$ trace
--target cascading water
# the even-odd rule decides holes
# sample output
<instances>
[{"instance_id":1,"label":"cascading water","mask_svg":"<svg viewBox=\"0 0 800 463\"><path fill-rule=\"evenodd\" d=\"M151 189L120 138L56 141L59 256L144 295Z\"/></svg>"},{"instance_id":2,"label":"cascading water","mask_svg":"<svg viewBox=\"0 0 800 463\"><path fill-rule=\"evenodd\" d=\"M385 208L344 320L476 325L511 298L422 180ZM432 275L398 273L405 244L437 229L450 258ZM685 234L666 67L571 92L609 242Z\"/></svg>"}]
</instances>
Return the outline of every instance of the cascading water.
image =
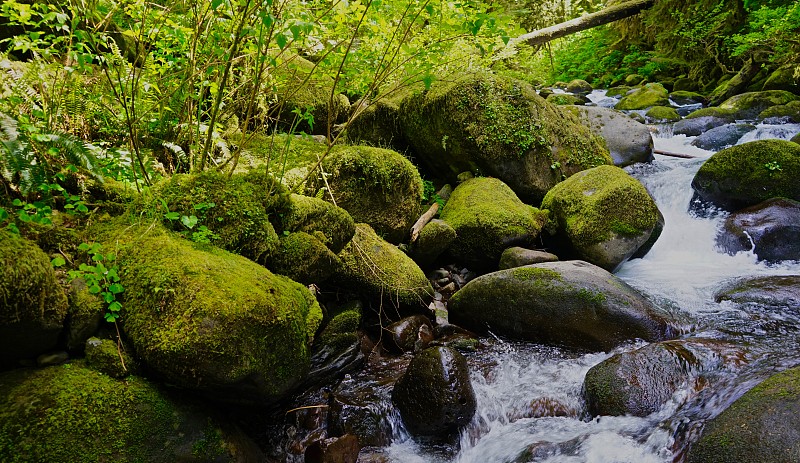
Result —
<instances>
[{"instance_id":1,"label":"cascading water","mask_svg":"<svg viewBox=\"0 0 800 463\"><path fill-rule=\"evenodd\" d=\"M642 344L625 345L610 353L577 353L532 344L485 340L489 347L468 357L479 408L473 421L461 434L459 443L446 447L421 444L408 437L398 419L394 418L395 442L381 453L389 461L401 463L434 462L481 463L506 462L591 463L633 462L637 463L680 462L703 421L715 416L748 389L774 372L800 363L800 311L750 306L743 308L730 303L716 303L712 294L730 279L747 276L800 274L800 262L784 262L778 265L761 264L750 251L730 256L715 249L715 237L725 215L698 217L687 211L692 195L690 183L699 166L714 153L690 146L693 137L673 136L666 126L654 138L656 150L693 155L694 160L660 156L650 165L633 167L630 172L644 183L665 216L665 228L651 251L643 258L627 262L616 272L618 276L663 306L669 306L687 320L687 334L745 345L741 365L719 371L713 388L694 390L691 384L684 384L660 410L646 417L601 417L592 419L586 411L581 391L584 375L593 366L617 352L639 348ZM787 139L800 131L800 124L760 125L739 142L771 138ZM589 97L601 101L605 94L593 94Z\"/></svg>"}]
</instances>

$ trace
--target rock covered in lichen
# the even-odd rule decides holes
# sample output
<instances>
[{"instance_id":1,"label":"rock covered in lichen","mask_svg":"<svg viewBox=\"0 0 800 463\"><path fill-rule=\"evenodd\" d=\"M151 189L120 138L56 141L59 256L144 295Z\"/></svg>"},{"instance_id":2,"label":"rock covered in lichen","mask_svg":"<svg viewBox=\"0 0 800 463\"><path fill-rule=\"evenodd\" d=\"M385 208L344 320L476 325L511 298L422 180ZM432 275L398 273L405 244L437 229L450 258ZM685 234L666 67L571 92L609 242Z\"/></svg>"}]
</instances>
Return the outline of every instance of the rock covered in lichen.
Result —
<instances>
[{"instance_id":1,"label":"rock covered in lichen","mask_svg":"<svg viewBox=\"0 0 800 463\"><path fill-rule=\"evenodd\" d=\"M15 370L0 374L0 460L8 463L25 462L96 462L100 461L195 462L228 462L263 461L263 456L254 443L233 426L227 425L187 404L180 403L142 378L133 376L121 381L87 368L80 362L55 367Z\"/></svg>"},{"instance_id":2,"label":"rock covered in lichen","mask_svg":"<svg viewBox=\"0 0 800 463\"><path fill-rule=\"evenodd\" d=\"M502 252L508 247L517 246L533 245L546 221L547 214L543 211L522 203L515 193L503 182L495 178L482 177L467 180L455 189L441 213L441 220L447 223L455 230L457 237L450 247L450 253L459 260L469 264L484 267L496 267Z\"/></svg>"},{"instance_id":3,"label":"rock covered in lichen","mask_svg":"<svg viewBox=\"0 0 800 463\"><path fill-rule=\"evenodd\" d=\"M653 158L653 141L652 136L647 126L630 118L620 111L599 107L588 107L568 106L561 109L575 113L583 125L589 128L592 133L602 137L615 165L621 167L640 162L651 162Z\"/></svg>"},{"instance_id":4,"label":"rock covered in lichen","mask_svg":"<svg viewBox=\"0 0 800 463\"><path fill-rule=\"evenodd\" d=\"M564 175L568 176L587 168L612 162L600 139L590 133L571 115L563 113L537 95L534 89L524 82L484 73L458 75L452 80L435 82L429 91L406 98L400 106L402 127L417 158L434 172L450 181L455 181L457 175L467 170L498 178L507 184L525 201L538 202L551 187Z\"/></svg>"},{"instance_id":5,"label":"rock covered in lichen","mask_svg":"<svg viewBox=\"0 0 800 463\"><path fill-rule=\"evenodd\" d=\"M669 106L668 92L661 84L655 83L649 83L627 94L616 104L615 109L620 110L637 110L646 109L655 106Z\"/></svg>"},{"instance_id":6,"label":"rock covered in lichen","mask_svg":"<svg viewBox=\"0 0 800 463\"><path fill-rule=\"evenodd\" d=\"M34 357L52 348L57 344L67 314L68 300L58 282L49 257L33 242L4 230L0 230L0 263L3 269L0 281L0 369L13 365L20 359Z\"/></svg>"},{"instance_id":7,"label":"rock covered in lichen","mask_svg":"<svg viewBox=\"0 0 800 463\"><path fill-rule=\"evenodd\" d=\"M214 247L190 242L158 227L122 227L98 225L94 232L101 242L113 242L116 246L121 281L126 295L122 326L134 349L148 368L176 386L202 391L218 400L248 403L270 404L282 398L302 380L309 367L309 348L322 317L320 306L307 288L283 276L275 275L263 267L245 258Z\"/></svg>"},{"instance_id":8,"label":"rock covered in lichen","mask_svg":"<svg viewBox=\"0 0 800 463\"><path fill-rule=\"evenodd\" d=\"M620 168L612 166L600 166L574 175L555 187L545 196L541 207L550 211L550 231L557 233L571 251L582 259L611 271L634 254L644 244L648 241L657 227L659 214L656 204L643 185Z\"/></svg>"},{"instance_id":9,"label":"rock covered in lichen","mask_svg":"<svg viewBox=\"0 0 800 463\"><path fill-rule=\"evenodd\" d=\"M757 204L773 197L783 197L800 201L800 184L797 180L800 176L800 145L783 140L758 140L727 148L711 156L700 168L692 181L692 187L695 191L695 196L701 203L708 203L726 210L733 211Z\"/></svg>"},{"instance_id":10,"label":"rock covered in lichen","mask_svg":"<svg viewBox=\"0 0 800 463\"><path fill-rule=\"evenodd\" d=\"M628 340L639 339L654 341L667 339L674 334L665 315L634 289L603 269L582 261L566 261L530 265L486 274L471 281L451 298L448 305L450 321L476 331L484 332L488 330L497 335L552 345L589 349L609 350Z\"/></svg>"}]
</instances>

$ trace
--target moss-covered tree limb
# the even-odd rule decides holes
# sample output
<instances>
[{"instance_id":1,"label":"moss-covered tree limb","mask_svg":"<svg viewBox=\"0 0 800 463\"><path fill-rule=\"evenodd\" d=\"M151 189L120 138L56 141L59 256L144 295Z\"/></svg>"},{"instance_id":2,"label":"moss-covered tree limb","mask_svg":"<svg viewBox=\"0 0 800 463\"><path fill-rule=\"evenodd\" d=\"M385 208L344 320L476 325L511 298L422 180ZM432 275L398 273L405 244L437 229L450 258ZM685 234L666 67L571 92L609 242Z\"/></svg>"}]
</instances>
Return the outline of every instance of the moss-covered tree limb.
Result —
<instances>
[{"instance_id":1,"label":"moss-covered tree limb","mask_svg":"<svg viewBox=\"0 0 800 463\"><path fill-rule=\"evenodd\" d=\"M650 8L655 2L655 0L634 0L620 4L612 6L600 11L552 26L527 33L511 40L512 43L520 43L525 42L533 46L540 45L549 41L569 35L578 32L632 16L637 14L643 10Z\"/></svg>"}]
</instances>

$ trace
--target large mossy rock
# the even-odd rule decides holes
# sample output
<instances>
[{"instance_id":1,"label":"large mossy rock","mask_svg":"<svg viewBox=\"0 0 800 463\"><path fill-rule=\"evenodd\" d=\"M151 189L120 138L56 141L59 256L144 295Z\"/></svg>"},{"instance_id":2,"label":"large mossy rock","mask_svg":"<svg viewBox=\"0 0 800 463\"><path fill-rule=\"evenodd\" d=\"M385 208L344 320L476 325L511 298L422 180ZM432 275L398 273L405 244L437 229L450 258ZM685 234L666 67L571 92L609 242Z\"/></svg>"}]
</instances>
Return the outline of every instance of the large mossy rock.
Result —
<instances>
[{"instance_id":1,"label":"large mossy rock","mask_svg":"<svg viewBox=\"0 0 800 463\"><path fill-rule=\"evenodd\" d=\"M571 93L584 95L588 94L592 92L593 88L587 81L580 79L574 79L568 83L566 87L566 91Z\"/></svg>"},{"instance_id":2,"label":"large mossy rock","mask_svg":"<svg viewBox=\"0 0 800 463\"><path fill-rule=\"evenodd\" d=\"M729 254L734 254L741 251L751 251L757 255L759 260L764 260L772 263L784 260L800 260L800 202L782 198L773 198L757 205L733 212L726 220L716 239L717 245Z\"/></svg>"},{"instance_id":3,"label":"large mossy rock","mask_svg":"<svg viewBox=\"0 0 800 463\"><path fill-rule=\"evenodd\" d=\"M615 165L622 167L640 162L651 162L653 158L653 141L649 130L646 125L632 119L623 113L615 110L601 107L577 106L561 108L570 111L577 115L583 125L587 126L594 134L602 137Z\"/></svg>"},{"instance_id":4,"label":"large mossy rock","mask_svg":"<svg viewBox=\"0 0 800 463\"><path fill-rule=\"evenodd\" d=\"M180 462L236 462L263 461L263 456L256 446L239 431L198 410L192 406L175 401L168 394L139 377L129 377L124 380L117 380L86 367L81 362L33 370L15 370L0 374L0 460L7 463L38 462L100 462L105 461Z\"/></svg>"},{"instance_id":5,"label":"large mossy rock","mask_svg":"<svg viewBox=\"0 0 800 463\"><path fill-rule=\"evenodd\" d=\"M454 190L440 215L441 219L455 230L457 238L450 247L450 253L457 259L470 265L485 268L495 268L503 251L508 247L533 245L546 221L547 214L531 206L522 203L512 189L496 178L479 177L465 181Z\"/></svg>"},{"instance_id":6,"label":"large mossy rock","mask_svg":"<svg viewBox=\"0 0 800 463\"><path fill-rule=\"evenodd\" d=\"M615 109L620 110L641 110L656 106L669 106L669 93L661 84L655 83L649 83L629 93L625 96L615 105Z\"/></svg>"},{"instance_id":7,"label":"large mossy rock","mask_svg":"<svg viewBox=\"0 0 800 463\"><path fill-rule=\"evenodd\" d=\"M630 415L643 417L658 411L681 388L690 387L689 383L703 375L725 368L734 367L737 362L744 358L742 349L733 345L710 339L683 339L650 344L633 351L616 354L591 368L586 374L583 388L587 401L589 411L593 416L602 415L620 416Z\"/></svg>"},{"instance_id":8,"label":"large mossy rock","mask_svg":"<svg viewBox=\"0 0 800 463\"><path fill-rule=\"evenodd\" d=\"M433 219L422 228L417 239L410 248L409 254L420 267L425 268L434 263L438 257L444 253L457 238L457 234L453 227L444 221L439 219Z\"/></svg>"},{"instance_id":9,"label":"large mossy rock","mask_svg":"<svg viewBox=\"0 0 800 463\"><path fill-rule=\"evenodd\" d=\"M551 226L561 238L565 238L571 251L582 259L611 271L636 253L651 237L658 227L659 211L654 201L642 184L617 166L600 166L576 174L556 186L545 196L541 207L550 211Z\"/></svg>"},{"instance_id":10,"label":"large mossy rock","mask_svg":"<svg viewBox=\"0 0 800 463\"><path fill-rule=\"evenodd\" d=\"M404 91L400 93L368 104L361 102L355 106L354 112L357 114L347 128L345 134L348 141L354 144L363 144L374 146L391 147L403 151L408 147L399 120L399 103L406 95Z\"/></svg>"},{"instance_id":11,"label":"large mossy rock","mask_svg":"<svg viewBox=\"0 0 800 463\"><path fill-rule=\"evenodd\" d=\"M204 225L217 236L211 240L215 245L263 264L268 259L278 244L278 236L271 220L277 223L279 216L288 206L288 196L285 189L269 176L255 171L245 174L235 174L229 178L227 174L211 170L197 174L177 174L151 188L150 194L143 196L132 208L152 214L158 219L162 219L167 212L174 212L179 217L196 216L198 220L194 230ZM182 232L188 230L179 218L163 222L175 231ZM164 210L161 200L165 202L168 211Z\"/></svg>"},{"instance_id":12,"label":"large mossy rock","mask_svg":"<svg viewBox=\"0 0 800 463\"><path fill-rule=\"evenodd\" d=\"M287 208L280 216L280 225L283 231L296 232L303 232L314 236L327 246L334 253L339 253L355 234L355 224L353 218L343 209L323 200L311 197L294 194L290 194Z\"/></svg>"},{"instance_id":13,"label":"large mossy rock","mask_svg":"<svg viewBox=\"0 0 800 463\"><path fill-rule=\"evenodd\" d=\"M800 184L797 180L800 176L800 145L784 140L759 140L727 148L711 156L699 169L692 182L696 197L700 200L729 211L733 211L757 204L773 197L783 197L800 201Z\"/></svg>"},{"instance_id":14,"label":"large mossy rock","mask_svg":"<svg viewBox=\"0 0 800 463\"><path fill-rule=\"evenodd\" d=\"M800 458L800 368L793 368L772 376L747 392L722 413L707 424L699 441L692 446L688 456L688 463L731 463L754 462L787 463L797 462Z\"/></svg>"},{"instance_id":15,"label":"large mossy rock","mask_svg":"<svg viewBox=\"0 0 800 463\"><path fill-rule=\"evenodd\" d=\"M288 277L295 281L305 284L319 284L328 279L336 270L340 264L338 257L316 236L301 231L291 233L280 238L277 248L268 262L267 267L274 272Z\"/></svg>"},{"instance_id":16,"label":"large mossy rock","mask_svg":"<svg viewBox=\"0 0 800 463\"><path fill-rule=\"evenodd\" d=\"M800 96L800 79L795 75L796 66L790 65L784 65L775 70L766 80L763 85L763 90L783 90L791 92Z\"/></svg>"},{"instance_id":17,"label":"large mossy rock","mask_svg":"<svg viewBox=\"0 0 800 463\"><path fill-rule=\"evenodd\" d=\"M33 242L5 230L0 230L0 262L3 270L0 279L0 356L0 369L15 365L18 360L34 357L56 346L66 318L68 307L68 298L58 282L49 257Z\"/></svg>"},{"instance_id":18,"label":"large mossy rock","mask_svg":"<svg viewBox=\"0 0 800 463\"><path fill-rule=\"evenodd\" d=\"M719 105L719 109L730 112L735 119L754 119L763 111L771 106L784 105L792 101L800 100L800 96L794 94L783 90L768 90L759 92L750 92L736 95L726 100Z\"/></svg>"},{"instance_id":19,"label":"large mossy rock","mask_svg":"<svg viewBox=\"0 0 800 463\"><path fill-rule=\"evenodd\" d=\"M156 227L139 226L122 229L110 225L97 230L99 240L116 246L121 282L125 289L123 328L137 353L150 369L174 385L203 392L215 400L247 403L270 404L285 397L303 378L309 367L309 348L322 317L320 306L307 288L283 276L275 275L263 267L245 258L211 246L196 244Z\"/></svg>"},{"instance_id":20,"label":"large mossy rock","mask_svg":"<svg viewBox=\"0 0 800 463\"><path fill-rule=\"evenodd\" d=\"M560 111L537 95L534 89L523 82L483 73L460 75L452 80L435 83L429 91L405 99L400 107L402 127L418 159L436 173L453 182L461 172L471 171L498 178L507 184L526 202L537 203L561 178L593 166L612 163L600 138L593 135L573 117Z\"/></svg>"},{"instance_id":21,"label":"large mossy rock","mask_svg":"<svg viewBox=\"0 0 800 463\"><path fill-rule=\"evenodd\" d=\"M497 335L536 342L585 349L609 350L626 341L639 338L650 341L665 340L674 333L664 315L638 292L605 270L582 261L567 261L530 265L487 274L470 281L449 300L449 321L482 333L490 330Z\"/></svg>"},{"instance_id":22,"label":"large mossy rock","mask_svg":"<svg viewBox=\"0 0 800 463\"><path fill-rule=\"evenodd\" d=\"M766 109L759 114L758 119L774 123L783 123L787 122L792 123L800 123L800 100L796 100L784 105L773 106Z\"/></svg>"},{"instance_id":23,"label":"large mossy rock","mask_svg":"<svg viewBox=\"0 0 800 463\"><path fill-rule=\"evenodd\" d=\"M425 274L414 261L395 246L380 238L368 224L356 224L355 236L339 255L342 264L332 278L333 282L351 291L383 303L385 314L398 318L395 314L397 309L410 309L418 312L421 308L426 307L433 294L433 289Z\"/></svg>"},{"instance_id":24,"label":"large mossy rock","mask_svg":"<svg viewBox=\"0 0 800 463\"><path fill-rule=\"evenodd\" d=\"M402 155L392 150L362 146L335 146L322 164L327 180L327 185L320 176L314 176L306 186L308 192L312 195L320 189L329 187L335 199L335 204L348 212L356 222L369 224L389 242L399 243L408 235L411 227L418 217L423 193L423 186L421 177L415 166ZM326 200L330 200L330 194L326 193L321 197Z\"/></svg>"},{"instance_id":25,"label":"large mossy rock","mask_svg":"<svg viewBox=\"0 0 800 463\"><path fill-rule=\"evenodd\" d=\"M469 371L466 360L457 350L447 347L431 347L417 354L409 365L405 373L396 384L392 393L392 400L399 410L405 426L412 434L426 436L441 436L458 431L460 427L469 423L476 411L477 401L469 377Z\"/></svg>"}]
</instances>

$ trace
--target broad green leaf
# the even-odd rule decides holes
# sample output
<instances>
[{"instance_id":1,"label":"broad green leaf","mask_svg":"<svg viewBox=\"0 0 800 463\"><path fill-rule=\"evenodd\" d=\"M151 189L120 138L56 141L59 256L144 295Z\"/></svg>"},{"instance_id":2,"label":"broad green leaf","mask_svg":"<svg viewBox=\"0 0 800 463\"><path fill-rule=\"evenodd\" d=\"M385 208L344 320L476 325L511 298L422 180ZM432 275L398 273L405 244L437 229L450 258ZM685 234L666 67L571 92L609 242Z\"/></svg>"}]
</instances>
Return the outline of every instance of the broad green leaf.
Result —
<instances>
[{"instance_id":1,"label":"broad green leaf","mask_svg":"<svg viewBox=\"0 0 800 463\"><path fill-rule=\"evenodd\" d=\"M120 284L116 283L111 285L108 288L109 291L114 294L118 294L124 292L124 287Z\"/></svg>"}]
</instances>

